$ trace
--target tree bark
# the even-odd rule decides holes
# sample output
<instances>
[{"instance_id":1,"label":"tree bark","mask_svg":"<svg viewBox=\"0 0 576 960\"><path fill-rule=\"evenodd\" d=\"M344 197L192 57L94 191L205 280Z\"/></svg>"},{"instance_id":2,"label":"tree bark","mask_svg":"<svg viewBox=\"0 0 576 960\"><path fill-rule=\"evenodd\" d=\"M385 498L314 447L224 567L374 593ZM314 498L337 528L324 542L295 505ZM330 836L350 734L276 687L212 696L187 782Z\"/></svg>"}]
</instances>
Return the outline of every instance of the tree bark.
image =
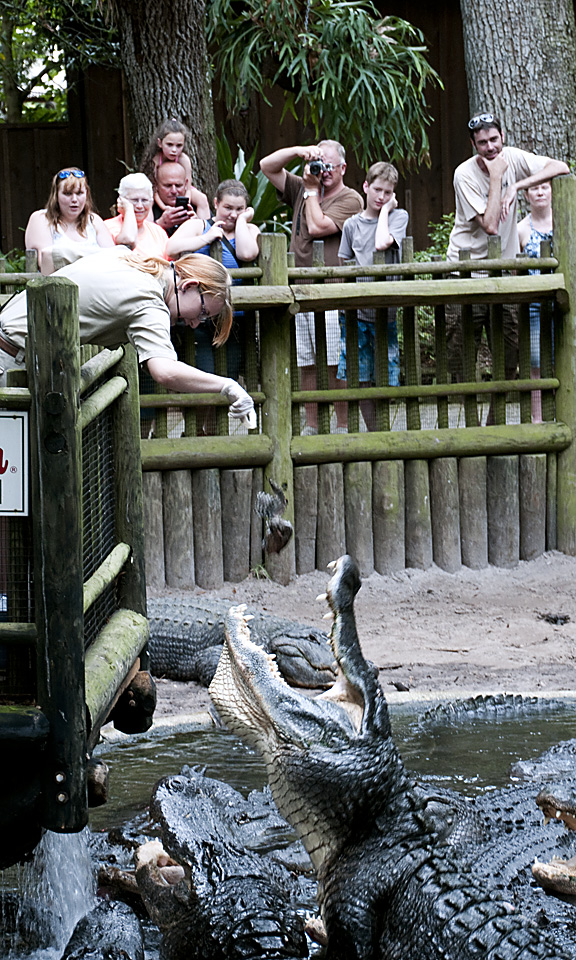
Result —
<instances>
[{"instance_id":1,"label":"tree bark","mask_svg":"<svg viewBox=\"0 0 576 960\"><path fill-rule=\"evenodd\" d=\"M121 40L122 60L128 91L128 99L136 167L152 137L154 130L162 120L174 117L184 123L190 131L186 149L191 161L194 184L212 196L217 182L217 170L214 120L205 37L205 0L115 0L115 10Z\"/></svg>"},{"instance_id":2,"label":"tree bark","mask_svg":"<svg viewBox=\"0 0 576 960\"><path fill-rule=\"evenodd\" d=\"M576 129L574 125L574 104L576 100L576 29L573 0L534 0L528 5L520 0L460 0L463 24L464 45L471 116L483 112L491 113L501 119L509 144L569 162L576 157Z\"/></svg>"}]
</instances>

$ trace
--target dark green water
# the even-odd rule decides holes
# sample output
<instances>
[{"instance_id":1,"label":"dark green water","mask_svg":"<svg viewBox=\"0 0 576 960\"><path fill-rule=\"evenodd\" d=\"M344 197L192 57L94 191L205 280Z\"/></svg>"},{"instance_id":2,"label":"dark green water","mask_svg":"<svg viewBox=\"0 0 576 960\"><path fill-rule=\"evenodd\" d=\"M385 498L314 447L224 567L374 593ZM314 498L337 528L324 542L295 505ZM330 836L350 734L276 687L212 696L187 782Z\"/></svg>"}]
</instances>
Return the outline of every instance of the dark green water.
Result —
<instances>
[{"instance_id":1,"label":"dark green water","mask_svg":"<svg viewBox=\"0 0 576 960\"><path fill-rule=\"evenodd\" d=\"M395 739L407 767L423 778L452 787L470 795L510 783L508 772L511 762L536 756L556 742L576 736L576 700L557 708L511 719L507 717L469 720L432 726L418 722L428 705L391 706L391 715ZM225 780L243 793L262 786L265 781L264 767L258 757L235 737L215 729L203 729L190 732L147 737L125 743L99 747L98 752L110 766L110 800L105 806L91 811L90 825L93 830L101 830L127 819L147 805L154 785L162 776L178 773L184 764L205 766L207 776Z\"/></svg>"}]
</instances>

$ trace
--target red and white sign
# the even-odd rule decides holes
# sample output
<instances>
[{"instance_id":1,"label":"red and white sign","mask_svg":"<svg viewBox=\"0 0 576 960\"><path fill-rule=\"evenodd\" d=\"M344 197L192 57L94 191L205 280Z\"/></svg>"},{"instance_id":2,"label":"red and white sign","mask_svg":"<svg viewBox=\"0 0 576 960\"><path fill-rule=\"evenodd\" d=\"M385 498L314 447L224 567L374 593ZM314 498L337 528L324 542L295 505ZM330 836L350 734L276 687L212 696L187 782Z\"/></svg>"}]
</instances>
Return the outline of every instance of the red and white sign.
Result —
<instances>
[{"instance_id":1,"label":"red and white sign","mask_svg":"<svg viewBox=\"0 0 576 960\"><path fill-rule=\"evenodd\" d=\"M0 515L28 515L28 413L24 411L0 411Z\"/></svg>"}]
</instances>

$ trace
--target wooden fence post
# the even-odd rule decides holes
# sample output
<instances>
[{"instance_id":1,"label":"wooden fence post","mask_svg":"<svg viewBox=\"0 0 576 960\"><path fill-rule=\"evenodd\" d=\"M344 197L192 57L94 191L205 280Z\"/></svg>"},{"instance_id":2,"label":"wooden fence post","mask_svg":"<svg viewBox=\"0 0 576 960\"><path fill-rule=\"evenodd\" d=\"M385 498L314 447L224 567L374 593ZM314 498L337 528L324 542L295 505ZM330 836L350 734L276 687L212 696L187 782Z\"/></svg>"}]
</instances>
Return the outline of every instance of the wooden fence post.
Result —
<instances>
[{"instance_id":1,"label":"wooden fence post","mask_svg":"<svg viewBox=\"0 0 576 960\"><path fill-rule=\"evenodd\" d=\"M266 397L262 410L262 431L274 441L273 459L264 468L264 491L270 493L270 480L283 486L288 503L283 517L294 524L293 468L290 447L292 436L292 402L290 352L290 313L283 308L271 308L260 310L261 364L262 389ZM261 234L259 238L260 248L259 264L263 270L262 285L286 285L288 281L286 239L285 235ZM295 573L295 545L293 536L279 554L267 554L265 564L271 578L286 585Z\"/></svg>"},{"instance_id":2,"label":"wooden fence post","mask_svg":"<svg viewBox=\"0 0 576 960\"><path fill-rule=\"evenodd\" d=\"M77 286L66 278L45 278L29 282L27 290L28 316L27 367L32 398L31 427L35 440L31 465L36 589L36 624L38 636L38 702L50 724L50 735L45 758L45 779L41 820L43 826L55 832L81 829L88 820L85 777L86 733L84 670L82 544L82 443L78 396L80 380L80 361Z\"/></svg>"},{"instance_id":3,"label":"wooden fence post","mask_svg":"<svg viewBox=\"0 0 576 960\"><path fill-rule=\"evenodd\" d=\"M573 253L573 245L576 234L576 176L570 175L553 179L554 253L559 262L558 270L563 274L569 295L569 309L563 314L557 311L555 329L555 366L560 385L556 393L556 419L564 423L572 430L573 440L569 447L558 454L557 463L557 548L568 555L576 555L576 441L576 313L576 266Z\"/></svg>"}]
</instances>

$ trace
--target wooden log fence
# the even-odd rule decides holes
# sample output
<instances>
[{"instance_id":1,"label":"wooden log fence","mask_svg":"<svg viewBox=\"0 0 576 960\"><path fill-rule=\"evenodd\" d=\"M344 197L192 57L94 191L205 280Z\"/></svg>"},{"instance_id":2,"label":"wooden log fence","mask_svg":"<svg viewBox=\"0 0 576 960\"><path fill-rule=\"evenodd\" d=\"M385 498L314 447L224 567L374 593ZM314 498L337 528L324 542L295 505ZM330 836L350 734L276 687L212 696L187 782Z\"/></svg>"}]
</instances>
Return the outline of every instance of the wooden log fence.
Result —
<instances>
[{"instance_id":1,"label":"wooden log fence","mask_svg":"<svg viewBox=\"0 0 576 960\"><path fill-rule=\"evenodd\" d=\"M182 435L142 441L142 466L155 502L147 505L150 521L148 582L152 588L166 584L167 537L158 535L169 510L162 502L160 478L170 470L189 471L199 490L190 507L194 518L194 563L186 565L191 585L212 586L246 575L246 555L251 569L264 563L270 575L281 582L324 565L346 549L357 557L363 573L391 573L406 566L426 567L433 563L448 571L491 564L509 566L555 548L576 554L576 455L573 439L576 417L575 269L570 255L576 224L576 178L570 175L553 181L555 221L554 258L547 247L540 258L501 259L497 238L490 238L489 259L477 261L464 252L459 263L415 262L408 237L400 265L324 267L317 247L313 267L297 268L290 263L282 236L261 235L259 259L248 275L256 285L233 287L234 308L256 315L260 363L251 391L260 414L259 430L248 435L198 436L184 428ZM329 389L322 364L316 390L301 390L295 360L294 316L304 310L315 314L318 358L327 356L323 313L334 308L346 319L347 361L352 357L346 390ZM287 517L294 525L294 538L280 555L264 555L258 546L262 524L247 493L258 470L268 491L270 478L285 485L288 502ZM355 314L359 307L377 309L376 386L359 385ZM399 386L388 386L387 348L382 320L388 307L402 308L403 377ZM446 350L446 304L462 306L464 382L452 381ZM520 351L517 375L505 377L502 304L518 304ZM472 306L487 303L491 318L491 370L478 374ZM541 303L541 377L531 378L528 344L528 304ZM429 311L434 324L432 380L423 383L421 309ZM213 396L154 396L141 397L142 405L173 405L185 410L215 402ZM318 436L300 435L304 403L319 404ZM376 403L378 430L364 431L359 411L366 400ZM334 433L333 408L341 400L348 404L348 433ZM210 474L210 531L201 494L203 474ZM543 422L532 420L531 396L541 393ZM231 523L235 508L250 515ZM233 477L243 475L241 499ZM489 408L492 425L480 424ZM242 269L232 276L248 276Z\"/></svg>"}]
</instances>

